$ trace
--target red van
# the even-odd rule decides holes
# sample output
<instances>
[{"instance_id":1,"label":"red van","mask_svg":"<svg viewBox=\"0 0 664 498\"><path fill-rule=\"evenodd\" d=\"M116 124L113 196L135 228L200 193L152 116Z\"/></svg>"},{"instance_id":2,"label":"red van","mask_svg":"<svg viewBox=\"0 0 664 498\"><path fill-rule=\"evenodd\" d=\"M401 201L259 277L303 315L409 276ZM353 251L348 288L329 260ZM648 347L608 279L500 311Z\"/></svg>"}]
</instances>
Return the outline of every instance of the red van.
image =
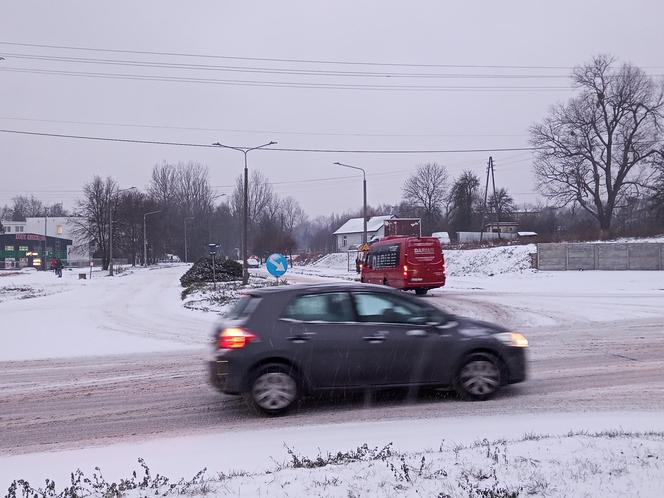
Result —
<instances>
[{"instance_id":1,"label":"red van","mask_svg":"<svg viewBox=\"0 0 664 498\"><path fill-rule=\"evenodd\" d=\"M415 290L416 294L423 295L430 289L444 286L446 278L444 259L441 245L438 239L433 237L416 237L394 236L385 238L371 245L361 272L361 281L367 283L381 284L404 290Z\"/></svg>"}]
</instances>

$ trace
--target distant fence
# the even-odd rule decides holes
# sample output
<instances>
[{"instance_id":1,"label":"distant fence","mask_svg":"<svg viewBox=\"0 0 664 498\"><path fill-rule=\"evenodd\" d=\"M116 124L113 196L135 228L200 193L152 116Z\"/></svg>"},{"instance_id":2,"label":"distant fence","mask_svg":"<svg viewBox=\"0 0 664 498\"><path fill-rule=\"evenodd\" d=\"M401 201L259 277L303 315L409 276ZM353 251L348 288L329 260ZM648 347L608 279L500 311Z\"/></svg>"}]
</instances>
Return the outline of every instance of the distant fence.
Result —
<instances>
[{"instance_id":1,"label":"distant fence","mask_svg":"<svg viewBox=\"0 0 664 498\"><path fill-rule=\"evenodd\" d=\"M543 243L537 245L537 268L541 270L664 270L664 244L660 243Z\"/></svg>"}]
</instances>

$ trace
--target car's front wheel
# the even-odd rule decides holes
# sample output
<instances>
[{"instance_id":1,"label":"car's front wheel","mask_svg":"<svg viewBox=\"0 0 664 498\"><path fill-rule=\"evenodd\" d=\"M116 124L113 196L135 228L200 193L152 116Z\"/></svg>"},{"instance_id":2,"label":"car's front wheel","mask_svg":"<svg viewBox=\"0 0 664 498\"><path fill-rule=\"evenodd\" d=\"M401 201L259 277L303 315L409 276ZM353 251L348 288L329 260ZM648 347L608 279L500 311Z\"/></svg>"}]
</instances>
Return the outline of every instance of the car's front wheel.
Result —
<instances>
[{"instance_id":1,"label":"car's front wheel","mask_svg":"<svg viewBox=\"0 0 664 498\"><path fill-rule=\"evenodd\" d=\"M276 364L262 367L254 376L250 389L244 396L247 403L253 410L272 416L282 415L288 411L296 401L299 395L299 389L297 379L292 369L286 366Z\"/></svg>"},{"instance_id":2,"label":"car's front wheel","mask_svg":"<svg viewBox=\"0 0 664 498\"><path fill-rule=\"evenodd\" d=\"M501 371L498 358L488 353L478 353L469 356L464 360L457 374L454 387L461 397L471 400L484 400L490 397L500 388L501 382Z\"/></svg>"}]
</instances>

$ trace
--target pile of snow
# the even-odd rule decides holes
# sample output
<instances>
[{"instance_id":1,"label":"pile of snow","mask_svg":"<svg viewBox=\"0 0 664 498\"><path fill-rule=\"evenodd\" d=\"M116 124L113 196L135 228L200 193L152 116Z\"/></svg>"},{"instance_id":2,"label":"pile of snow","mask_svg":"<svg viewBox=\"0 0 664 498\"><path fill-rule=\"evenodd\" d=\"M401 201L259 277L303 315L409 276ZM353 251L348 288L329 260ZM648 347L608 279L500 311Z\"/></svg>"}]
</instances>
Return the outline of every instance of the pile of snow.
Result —
<instances>
[{"instance_id":1,"label":"pile of snow","mask_svg":"<svg viewBox=\"0 0 664 498\"><path fill-rule=\"evenodd\" d=\"M313 263L312 266L319 268L326 268L343 269L348 270L349 261L349 257L351 265L354 269L355 255L352 253L340 252L342 253L331 253L324 256Z\"/></svg>"},{"instance_id":2,"label":"pile of snow","mask_svg":"<svg viewBox=\"0 0 664 498\"><path fill-rule=\"evenodd\" d=\"M537 249L535 243L527 245L514 245L480 249L460 250L444 250L447 275L452 276L479 275L494 275L508 273L519 273L531 269L531 254L536 253Z\"/></svg>"},{"instance_id":3,"label":"pile of snow","mask_svg":"<svg viewBox=\"0 0 664 498\"><path fill-rule=\"evenodd\" d=\"M260 471L202 469L191 478L167 477L162 469L151 469L143 459L138 460L141 468L117 482L107 481L101 469L95 469L90 476L80 470L72 472L67 486L78 496L109 496L119 491L127 496L166 495L213 496L429 496L450 497L487 496L496 497L539 496L561 497L574 496L660 496L664 480L664 463L660 457L664 452L664 432L645 432L606 431L597 433L579 432L558 436L527 434L516 440L478 440L468 445L443 441L426 450L411 452L396 450L391 443L374 448L364 444L348 450L304 455L286 445L287 460ZM35 482L13 480L8 487L10 496L46 496L46 489ZM59 492L62 485L57 479L53 491Z\"/></svg>"},{"instance_id":4,"label":"pile of snow","mask_svg":"<svg viewBox=\"0 0 664 498\"><path fill-rule=\"evenodd\" d=\"M467 250L444 250L446 269L448 276L482 275L491 275L523 272L531 268L531 254L537 251L535 244L529 244ZM348 269L348 253L332 253L323 257L314 263L294 268L288 271L296 274L335 278L341 278L355 280L359 279L354 268L354 259L351 258L351 270Z\"/></svg>"}]
</instances>

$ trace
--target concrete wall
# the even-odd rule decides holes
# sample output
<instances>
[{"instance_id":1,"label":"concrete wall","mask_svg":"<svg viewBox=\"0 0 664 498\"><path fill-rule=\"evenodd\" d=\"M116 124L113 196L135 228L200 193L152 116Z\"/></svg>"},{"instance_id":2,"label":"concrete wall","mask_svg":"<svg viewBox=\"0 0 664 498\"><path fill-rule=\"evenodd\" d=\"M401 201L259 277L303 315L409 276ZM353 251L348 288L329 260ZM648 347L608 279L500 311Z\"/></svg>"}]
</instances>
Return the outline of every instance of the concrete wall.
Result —
<instances>
[{"instance_id":1,"label":"concrete wall","mask_svg":"<svg viewBox=\"0 0 664 498\"><path fill-rule=\"evenodd\" d=\"M546 244L538 244L537 267L541 270L664 270L664 244L657 243L548 243Z\"/></svg>"}]
</instances>

